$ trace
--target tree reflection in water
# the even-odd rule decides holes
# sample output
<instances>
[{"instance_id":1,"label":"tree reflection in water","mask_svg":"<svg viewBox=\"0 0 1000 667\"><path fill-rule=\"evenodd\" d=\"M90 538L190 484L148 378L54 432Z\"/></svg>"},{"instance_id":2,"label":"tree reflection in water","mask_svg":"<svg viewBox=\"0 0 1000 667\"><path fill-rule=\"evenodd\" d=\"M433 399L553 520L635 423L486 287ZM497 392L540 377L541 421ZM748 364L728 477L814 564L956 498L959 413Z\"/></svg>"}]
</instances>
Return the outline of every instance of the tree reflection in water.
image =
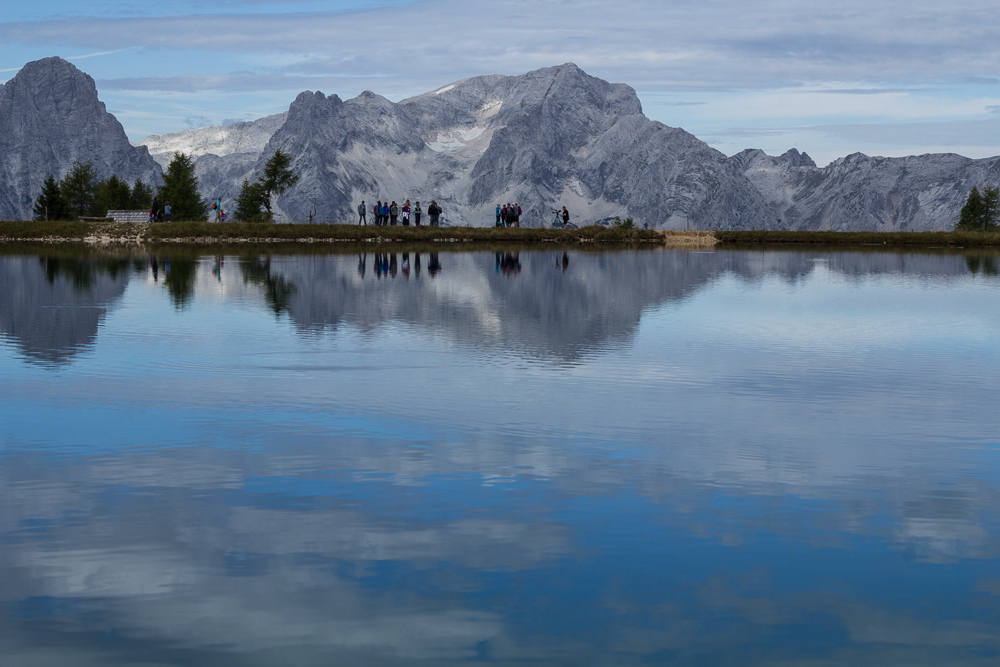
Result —
<instances>
[{"instance_id":1,"label":"tree reflection in water","mask_svg":"<svg viewBox=\"0 0 1000 667\"><path fill-rule=\"evenodd\" d=\"M239 265L244 284L252 284L262 287L265 300L273 313L277 316L288 311L290 301L297 291L297 286L282 273L273 273L271 255L265 256L249 256L240 258Z\"/></svg>"}]
</instances>

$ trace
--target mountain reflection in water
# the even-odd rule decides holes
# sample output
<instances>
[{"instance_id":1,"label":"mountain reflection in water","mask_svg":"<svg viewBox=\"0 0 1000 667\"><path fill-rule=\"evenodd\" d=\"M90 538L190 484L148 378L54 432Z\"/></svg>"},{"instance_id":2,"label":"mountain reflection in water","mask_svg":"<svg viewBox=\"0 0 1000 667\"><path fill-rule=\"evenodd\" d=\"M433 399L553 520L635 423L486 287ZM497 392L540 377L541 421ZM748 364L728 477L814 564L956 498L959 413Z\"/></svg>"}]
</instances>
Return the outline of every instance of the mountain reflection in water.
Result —
<instances>
[{"instance_id":1,"label":"mountain reflection in water","mask_svg":"<svg viewBox=\"0 0 1000 667\"><path fill-rule=\"evenodd\" d=\"M132 257L0 255L0 663L45 665L154 664L444 664L463 661L553 664L995 664L1000 657L1000 418L994 408L1000 357L1000 283L992 255L798 252L537 252L435 253L398 251L341 255L193 255L180 252Z\"/></svg>"}]
</instances>

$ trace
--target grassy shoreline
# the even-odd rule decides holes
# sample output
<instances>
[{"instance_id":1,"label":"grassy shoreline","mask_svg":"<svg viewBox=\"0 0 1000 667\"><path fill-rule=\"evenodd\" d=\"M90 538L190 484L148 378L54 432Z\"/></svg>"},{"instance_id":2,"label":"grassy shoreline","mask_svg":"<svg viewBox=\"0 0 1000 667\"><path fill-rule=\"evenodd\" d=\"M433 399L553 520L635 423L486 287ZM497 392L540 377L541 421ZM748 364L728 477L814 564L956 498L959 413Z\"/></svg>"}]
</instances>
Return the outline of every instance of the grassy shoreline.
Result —
<instances>
[{"instance_id":1,"label":"grassy shoreline","mask_svg":"<svg viewBox=\"0 0 1000 667\"><path fill-rule=\"evenodd\" d=\"M747 231L719 231L714 233L719 244L744 246L765 245L777 246L782 245L865 246L951 248L1000 246L1000 233L996 232L842 232L820 231L774 231L751 230Z\"/></svg>"},{"instance_id":2,"label":"grassy shoreline","mask_svg":"<svg viewBox=\"0 0 1000 667\"><path fill-rule=\"evenodd\" d=\"M28 242L107 244L187 244L191 245L248 244L358 244L402 243L441 246L456 244L486 245L509 244L550 246L615 245L685 247L689 246L708 247L813 245L835 247L864 246L949 248L1000 247L1000 232L829 232L807 231L670 231L590 227L574 230L521 228L426 227L335 225L307 225L186 222L149 224L143 223L14 221L0 223L0 244Z\"/></svg>"},{"instance_id":3,"label":"grassy shoreline","mask_svg":"<svg viewBox=\"0 0 1000 667\"><path fill-rule=\"evenodd\" d=\"M710 232L678 232L592 227L575 230L518 228L424 227L387 226L260 224L232 223L217 224L201 222L169 223L55 222L0 222L0 243L24 242L28 241L55 243L68 242L97 244L120 243L240 244L322 243L329 244L423 243L441 245L459 243L480 243L553 244L563 246L575 246L580 244L645 245L662 245L667 242L682 245L713 245L716 237Z\"/></svg>"}]
</instances>

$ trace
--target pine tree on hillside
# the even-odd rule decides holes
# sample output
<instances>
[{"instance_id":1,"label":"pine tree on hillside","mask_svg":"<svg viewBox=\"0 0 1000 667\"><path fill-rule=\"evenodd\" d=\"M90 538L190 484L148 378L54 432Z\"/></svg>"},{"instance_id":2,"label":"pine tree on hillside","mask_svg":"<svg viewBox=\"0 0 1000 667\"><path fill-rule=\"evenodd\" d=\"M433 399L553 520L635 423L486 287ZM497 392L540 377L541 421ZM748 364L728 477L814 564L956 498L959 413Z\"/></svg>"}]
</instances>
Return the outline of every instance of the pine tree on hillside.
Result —
<instances>
[{"instance_id":1,"label":"pine tree on hillside","mask_svg":"<svg viewBox=\"0 0 1000 667\"><path fill-rule=\"evenodd\" d=\"M978 187L973 187L961 211L959 221L956 225L956 230L971 231L994 231L1000 222L1000 188L996 187L985 186L981 192Z\"/></svg>"},{"instance_id":2,"label":"pine tree on hillside","mask_svg":"<svg viewBox=\"0 0 1000 667\"><path fill-rule=\"evenodd\" d=\"M95 191L95 196L91 215L98 217L105 216L109 210L128 210L131 203L131 189L127 182L113 175L111 177L97 184Z\"/></svg>"},{"instance_id":3,"label":"pine tree on hillside","mask_svg":"<svg viewBox=\"0 0 1000 667\"><path fill-rule=\"evenodd\" d=\"M34 205L33 212L36 220L66 220L70 218L68 208L59 188L59 184L51 174L44 182L40 193Z\"/></svg>"},{"instance_id":4,"label":"pine tree on hillside","mask_svg":"<svg viewBox=\"0 0 1000 667\"><path fill-rule=\"evenodd\" d=\"M236 201L235 219L245 222L273 222L272 205L272 198L282 194L294 186L300 178L290 167L291 156L278 150L266 162L263 177L251 183L245 178Z\"/></svg>"},{"instance_id":5,"label":"pine tree on hillside","mask_svg":"<svg viewBox=\"0 0 1000 667\"><path fill-rule=\"evenodd\" d=\"M131 210L146 210L150 209L153 197L152 188L137 178L132 188L128 208Z\"/></svg>"},{"instance_id":6,"label":"pine tree on hillside","mask_svg":"<svg viewBox=\"0 0 1000 667\"><path fill-rule=\"evenodd\" d=\"M982 213L983 231L995 231L1000 223L1000 187L984 187L982 194Z\"/></svg>"},{"instance_id":7,"label":"pine tree on hillside","mask_svg":"<svg viewBox=\"0 0 1000 667\"><path fill-rule=\"evenodd\" d=\"M75 161L69 172L62 180L59 185L59 189L68 207L68 216L73 218L91 215L94 201L97 182L92 162L85 162Z\"/></svg>"},{"instance_id":8,"label":"pine tree on hillside","mask_svg":"<svg viewBox=\"0 0 1000 667\"><path fill-rule=\"evenodd\" d=\"M263 210L267 197L259 180L252 183L245 179L236 200L236 208L234 212L235 219L244 222L261 222L266 219Z\"/></svg>"},{"instance_id":9,"label":"pine tree on hillside","mask_svg":"<svg viewBox=\"0 0 1000 667\"><path fill-rule=\"evenodd\" d=\"M291 156L278 150L268 159L265 167L264 176L259 182L265 196L263 203L267 211L267 219L272 220L271 206L272 198L283 194L298 182L299 176L290 168L291 162Z\"/></svg>"},{"instance_id":10,"label":"pine tree on hillside","mask_svg":"<svg viewBox=\"0 0 1000 667\"><path fill-rule=\"evenodd\" d=\"M205 201L201 199L198 191L197 178L192 160L185 153L175 153L163 177L164 183L157 193L162 204L170 203L173 220L187 221L192 220L204 220L207 214L208 207Z\"/></svg>"}]
</instances>

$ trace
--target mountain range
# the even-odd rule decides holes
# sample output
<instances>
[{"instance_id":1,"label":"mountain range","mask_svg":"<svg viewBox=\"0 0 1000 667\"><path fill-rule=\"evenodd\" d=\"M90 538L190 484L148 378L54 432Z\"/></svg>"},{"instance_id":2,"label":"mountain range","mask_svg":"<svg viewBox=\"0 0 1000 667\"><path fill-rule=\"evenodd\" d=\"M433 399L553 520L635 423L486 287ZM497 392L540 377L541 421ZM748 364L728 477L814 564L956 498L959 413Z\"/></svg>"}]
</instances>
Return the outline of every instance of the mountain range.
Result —
<instances>
[{"instance_id":1,"label":"mountain range","mask_svg":"<svg viewBox=\"0 0 1000 667\"><path fill-rule=\"evenodd\" d=\"M592 77L571 63L514 76L489 75L466 79L396 103L369 91L349 100L317 92L300 92L286 112L255 121L149 137L135 146L129 143L121 126L98 99L94 80L60 57L30 62L0 89L0 219L28 218L45 176L64 176L75 159L92 160L98 175L157 181L175 151L194 156L201 191L206 198L221 197L230 208L243 180L256 178L274 151L289 153L300 180L295 188L275 201L279 220L349 222L362 198L370 205L377 199L442 204L446 224L492 225L495 205L518 201L529 226L547 225L554 209L567 206L575 223L585 224L632 216L639 225L653 228L925 231L951 229L971 188L1000 181L1000 157L975 160L948 153L884 159L855 153L821 168L795 148L778 157L750 149L729 158L687 132L646 118L634 89Z\"/></svg>"}]
</instances>

